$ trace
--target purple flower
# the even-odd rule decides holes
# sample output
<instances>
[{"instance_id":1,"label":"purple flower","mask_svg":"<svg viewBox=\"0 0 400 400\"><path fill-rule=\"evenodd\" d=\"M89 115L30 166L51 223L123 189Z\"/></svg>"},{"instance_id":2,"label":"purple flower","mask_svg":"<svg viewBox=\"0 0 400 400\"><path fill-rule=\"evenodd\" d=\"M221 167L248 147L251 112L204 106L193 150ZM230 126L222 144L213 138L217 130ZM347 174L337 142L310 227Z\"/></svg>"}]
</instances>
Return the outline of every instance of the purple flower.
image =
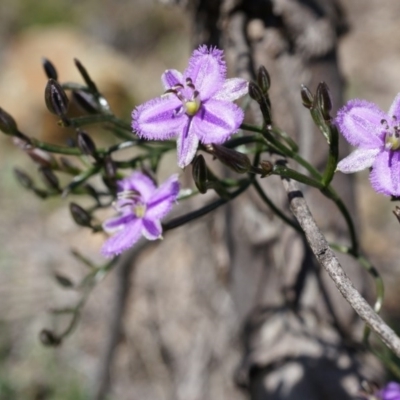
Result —
<instances>
[{"instance_id":1,"label":"purple flower","mask_svg":"<svg viewBox=\"0 0 400 400\"><path fill-rule=\"evenodd\" d=\"M118 181L118 189L117 200L115 206L119 214L117 217L111 218L103 223L103 228L107 233L116 233L106 241L102 248L103 255L110 257L114 255L118 255L134 245L142 235L149 240L154 240L161 238L162 230L160 221L171 209L178 196L179 190L178 176L176 174L172 176L157 188L152 180L146 175L140 172L135 172L129 177Z\"/></svg>"},{"instance_id":2,"label":"purple flower","mask_svg":"<svg viewBox=\"0 0 400 400\"><path fill-rule=\"evenodd\" d=\"M383 400L400 400L400 384L396 382L389 382L379 393L380 399Z\"/></svg>"},{"instance_id":3,"label":"purple flower","mask_svg":"<svg viewBox=\"0 0 400 400\"><path fill-rule=\"evenodd\" d=\"M400 94L398 94L387 114L380 110L378 106L373 103L357 99L349 101L337 114L336 121L338 128L350 144L359 148L338 164L337 169L345 173L356 172L366 168L373 167L370 176L370 182L375 191L387 195L400 196Z\"/></svg>"},{"instance_id":4,"label":"purple flower","mask_svg":"<svg viewBox=\"0 0 400 400\"><path fill-rule=\"evenodd\" d=\"M244 117L243 111L232 102L248 92L248 82L239 78L226 79L226 64L223 58L223 50L201 46L192 55L189 61L189 65L182 75L178 70L166 70L162 76L162 82L166 90L162 96L144 103L135 109L132 114L133 120L132 127L140 137L156 140L166 140L177 136L178 165L183 168L191 162L196 152L199 142L206 144L214 143L221 144L239 129Z\"/></svg>"}]
</instances>

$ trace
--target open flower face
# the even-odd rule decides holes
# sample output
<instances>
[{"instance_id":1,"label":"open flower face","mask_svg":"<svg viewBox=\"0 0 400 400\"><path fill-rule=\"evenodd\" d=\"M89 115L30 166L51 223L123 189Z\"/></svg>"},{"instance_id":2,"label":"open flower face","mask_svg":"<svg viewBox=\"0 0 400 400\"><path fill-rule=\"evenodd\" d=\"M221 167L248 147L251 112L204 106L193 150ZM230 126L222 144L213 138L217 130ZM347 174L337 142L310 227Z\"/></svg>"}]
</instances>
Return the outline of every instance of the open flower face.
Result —
<instances>
[{"instance_id":1,"label":"open flower face","mask_svg":"<svg viewBox=\"0 0 400 400\"><path fill-rule=\"evenodd\" d=\"M189 65L183 74L176 70L167 70L162 76L162 82L166 91L161 97L149 101L141 105L134 110L132 115L133 119L132 127L139 136L147 139L160 140L165 140L177 137L178 164L182 169L191 162L197 150L199 142L206 144L213 143L223 143L239 129L244 117L244 113L233 101L246 94L248 90L248 82L239 78L226 79L226 64L221 50L200 46L198 50L194 51L189 61Z\"/></svg>"},{"instance_id":2,"label":"open flower face","mask_svg":"<svg viewBox=\"0 0 400 400\"><path fill-rule=\"evenodd\" d=\"M115 207L119 214L117 217L111 218L104 222L103 227L106 232L115 234L104 243L102 248L102 252L105 256L110 257L119 254L133 246L139 239L142 235L149 240L155 240L161 237L162 233L161 220L165 215L169 213L179 193L179 184L177 175L174 175L157 188L152 180L146 175L140 172L134 172L131 176L118 182L118 195Z\"/></svg>"},{"instance_id":3,"label":"open flower face","mask_svg":"<svg viewBox=\"0 0 400 400\"><path fill-rule=\"evenodd\" d=\"M376 104L357 99L349 101L337 114L336 121L339 129L350 144L359 148L339 163L337 169L345 173L356 172L366 168L372 167L370 178L371 184L375 191L387 195L400 196L400 93L395 99L388 114L382 112Z\"/></svg>"}]
</instances>

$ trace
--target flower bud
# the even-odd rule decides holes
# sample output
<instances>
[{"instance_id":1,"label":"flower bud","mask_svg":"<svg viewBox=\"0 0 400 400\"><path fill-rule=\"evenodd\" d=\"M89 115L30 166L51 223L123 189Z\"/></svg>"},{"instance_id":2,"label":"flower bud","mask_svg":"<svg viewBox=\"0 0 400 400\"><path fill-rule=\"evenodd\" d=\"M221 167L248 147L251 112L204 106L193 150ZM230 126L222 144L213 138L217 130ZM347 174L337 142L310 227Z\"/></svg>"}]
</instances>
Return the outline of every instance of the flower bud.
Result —
<instances>
[{"instance_id":1,"label":"flower bud","mask_svg":"<svg viewBox=\"0 0 400 400\"><path fill-rule=\"evenodd\" d=\"M192 163L192 176L196 186L199 191L199 192L203 194L207 192L207 168L205 160L203 156L201 155L197 155L194 159Z\"/></svg>"},{"instance_id":2,"label":"flower bud","mask_svg":"<svg viewBox=\"0 0 400 400\"><path fill-rule=\"evenodd\" d=\"M394 211L393 209L393 213L399 222L400 224L400 207L398 206L397 205Z\"/></svg>"},{"instance_id":3,"label":"flower bud","mask_svg":"<svg viewBox=\"0 0 400 400\"><path fill-rule=\"evenodd\" d=\"M314 104L316 100L318 106L325 121L327 121L331 119L330 112L332 109L332 101L330 91L327 84L325 82L321 82L318 86L316 92L316 97L314 101Z\"/></svg>"},{"instance_id":4,"label":"flower bud","mask_svg":"<svg viewBox=\"0 0 400 400\"><path fill-rule=\"evenodd\" d=\"M312 108L313 104L314 98L311 92L305 85L301 85L301 96L304 107L308 108L308 109Z\"/></svg>"},{"instance_id":5,"label":"flower bud","mask_svg":"<svg viewBox=\"0 0 400 400\"><path fill-rule=\"evenodd\" d=\"M28 189L32 189L34 186L33 180L27 174L21 170L17 168L14 168L14 173L16 178L20 184L24 187Z\"/></svg>"},{"instance_id":6,"label":"flower bud","mask_svg":"<svg viewBox=\"0 0 400 400\"><path fill-rule=\"evenodd\" d=\"M16 123L13 117L0 107L0 130L7 135L11 135L12 136L18 135L18 128Z\"/></svg>"},{"instance_id":7,"label":"flower bud","mask_svg":"<svg viewBox=\"0 0 400 400\"><path fill-rule=\"evenodd\" d=\"M264 121L266 125L271 125L272 123L271 110L270 101L267 93L263 93L259 87L255 83L251 82L249 84L249 93L250 97L254 99L259 104L260 110L263 116Z\"/></svg>"},{"instance_id":8,"label":"flower bud","mask_svg":"<svg viewBox=\"0 0 400 400\"><path fill-rule=\"evenodd\" d=\"M69 206L70 212L72 216L72 217L77 224L77 225L87 227L91 227L91 223L92 219L91 215L79 205L73 202L71 202Z\"/></svg>"},{"instance_id":9,"label":"flower bud","mask_svg":"<svg viewBox=\"0 0 400 400\"><path fill-rule=\"evenodd\" d=\"M104 168L106 177L110 179L114 179L116 177L117 169L115 164L111 157L112 156L106 156L104 159Z\"/></svg>"},{"instance_id":10,"label":"flower bud","mask_svg":"<svg viewBox=\"0 0 400 400\"><path fill-rule=\"evenodd\" d=\"M248 90L249 94L250 97L259 103L263 101L263 94L261 90L258 85L252 82L249 82Z\"/></svg>"},{"instance_id":11,"label":"flower bud","mask_svg":"<svg viewBox=\"0 0 400 400\"><path fill-rule=\"evenodd\" d=\"M244 154L232 149L226 147L221 145L212 144L212 154L224 164L236 172L240 174L245 173L251 171L252 165L248 157Z\"/></svg>"},{"instance_id":12,"label":"flower bud","mask_svg":"<svg viewBox=\"0 0 400 400\"><path fill-rule=\"evenodd\" d=\"M39 172L43 181L48 187L50 189L60 191L59 182L58 178L50 168L43 166L39 168Z\"/></svg>"},{"instance_id":13,"label":"flower bud","mask_svg":"<svg viewBox=\"0 0 400 400\"><path fill-rule=\"evenodd\" d=\"M78 147L84 154L89 155L95 158L96 158L97 154L96 153L96 146L92 139L91 138L85 131L79 130L78 129L77 140L77 145Z\"/></svg>"},{"instance_id":14,"label":"flower bud","mask_svg":"<svg viewBox=\"0 0 400 400\"><path fill-rule=\"evenodd\" d=\"M54 276L56 280L59 285L65 288L73 288L74 286L73 282L68 278L63 275L56 272L54 275Z\"/></svg>"},{"instance_id":15,"label":"flower bud","mask_svg":"<svg viewBox=\"0 0 400 400\"><path fill-rule=\"evenodd\" d=\"M51 331L47 329L43 329L39 334L39 338L42 344L46 346L52 347L57 346L61 344L61 339L58 337Z\"/></svg>"},{"instance_id":16,"label":"flower bud","mask_svg":"<svg viewBox=\"0 0 400 400\"><path fill-rule=\"evenodd\" d=\"M68 98L64 90L58 82L53 79L49 79L45 89L45 102L47 107L50 112L60 117L64 117L67 113L69 102Z\"/></svg>"},{"instance_id":17,"label":"flower bud","mask_svg":"<svg viewBox=\"0 0 400 400\"><path fill-rule=\"evenodd\" d=\"M262 65L261 65L258 70L257 77L257 82L262 91L262 92L267 93L270 88L271 84L271 82L269 74L266 68Z\"/></svg>"},{"instance_id":18,"label":"flower bud","mask_svg":"<svg viewBox=\"0 0 400 400\"><path fill-rule=\"evenodd\" d=\"M48 153L40 149L35 148L31 148L33 149L26 150L26 154L37 164L44 167L49 168L55 167L57 164L55 157Z\"/></svg>"},{"instance_id":19,"label":"flower bud","mask_svg":"<svg viewBox=\"0 0 400 400\"><path fill-rule=\"evenodd\" d=\"M75 58L74 61L75 64L80 73L89 89L94 93L98 93L98 90L95 84L90 77L86 69L81 63L78 59Z\"/></svg>"},{"instance_id":20,"label":"flower bud","mask_svg":"<svg viewBox=\"0 0 400 400\"><path fill-rule=\"evenodd\" d=\"M260 165L259 163L260 167L261 178L263 178L271 174L273 170L273 164L269 161L265 160L261 160Z\"/></svg>"},{"instance_id":21,"label":"flower bud","mask_svg":"<svg viewBox=\"0 0 400 400\"><path fill-rule=\"evenodd\" d=\"M90 114L95 114L99 113L99 106L92 94L82 90L75 90L72 92L72 96L75 103L84 111Z\"/></svg>"},{"instance_id":22,"label":"flower bud","mask_svg":"<svg viewBox=\"0 0 400 400\"><path fill-rule=\"evenodd\" d=\"M58 78L58 74L56 69L52 63L47 59L46 58L42 58L42 64L46 75L48 79L54 79L56 82Z\"/></svg>"}]
</instances>

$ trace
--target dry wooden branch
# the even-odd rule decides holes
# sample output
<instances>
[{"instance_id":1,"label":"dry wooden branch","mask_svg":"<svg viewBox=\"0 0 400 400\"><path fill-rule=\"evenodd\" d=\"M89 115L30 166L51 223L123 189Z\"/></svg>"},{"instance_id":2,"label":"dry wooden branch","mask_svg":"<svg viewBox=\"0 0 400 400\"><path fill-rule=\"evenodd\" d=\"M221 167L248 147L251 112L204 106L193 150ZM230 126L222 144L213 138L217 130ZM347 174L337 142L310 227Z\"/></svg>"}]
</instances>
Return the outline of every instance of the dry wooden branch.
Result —
<instances>
[{"instance_id":1,"label":"dry wooden branch","mask_svg":"<svg viewBox=\"0 0 400 400\"><path fill-rule=\"evenodd\" d=\"M313 252L321 266L326 270L338 289L342 295L354 310L361 318L381 339L399 358L400 356L400 339L396 334L381 318L371 307L356 289L351 281L346 274L324 236L318 227L301 192L296 183L290 180L283 179L283 184L288 196L291 210L305 233L308 242Z\"/></svg>"}]
</instances>

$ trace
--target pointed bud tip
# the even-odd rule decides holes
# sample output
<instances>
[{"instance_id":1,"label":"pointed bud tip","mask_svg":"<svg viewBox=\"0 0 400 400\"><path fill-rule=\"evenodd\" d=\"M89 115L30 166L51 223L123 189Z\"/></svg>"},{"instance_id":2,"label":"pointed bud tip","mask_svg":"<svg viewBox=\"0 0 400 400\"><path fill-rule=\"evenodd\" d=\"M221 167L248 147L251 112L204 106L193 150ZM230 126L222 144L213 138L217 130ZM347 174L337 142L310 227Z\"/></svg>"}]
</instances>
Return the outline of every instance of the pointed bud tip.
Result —
<instances>
[{"instance_id":1,"label":"pointed bud tip","mask_svg":"<svg viewBox=\"0 0 400 400\"><path fill-rule=\"evenodd\" d=\"M301 95L303 106L309 109L311 109L313 105L314 98L310 90L306 86L302 84L301 87Z\"/></svg>"},{"instance_id":2,"label":"pointed bud tip","mask_svg":"<svg viewBox=\"0 0 400 400\"><path fill-rule=\"evenodd\" d=\"M48 79L53 79L57 81L58 79L58 75L57 71L55 67L51 62L51 61L44 57L42 57L42 64L46 75Z\"/></svg>"}]
</instances>

